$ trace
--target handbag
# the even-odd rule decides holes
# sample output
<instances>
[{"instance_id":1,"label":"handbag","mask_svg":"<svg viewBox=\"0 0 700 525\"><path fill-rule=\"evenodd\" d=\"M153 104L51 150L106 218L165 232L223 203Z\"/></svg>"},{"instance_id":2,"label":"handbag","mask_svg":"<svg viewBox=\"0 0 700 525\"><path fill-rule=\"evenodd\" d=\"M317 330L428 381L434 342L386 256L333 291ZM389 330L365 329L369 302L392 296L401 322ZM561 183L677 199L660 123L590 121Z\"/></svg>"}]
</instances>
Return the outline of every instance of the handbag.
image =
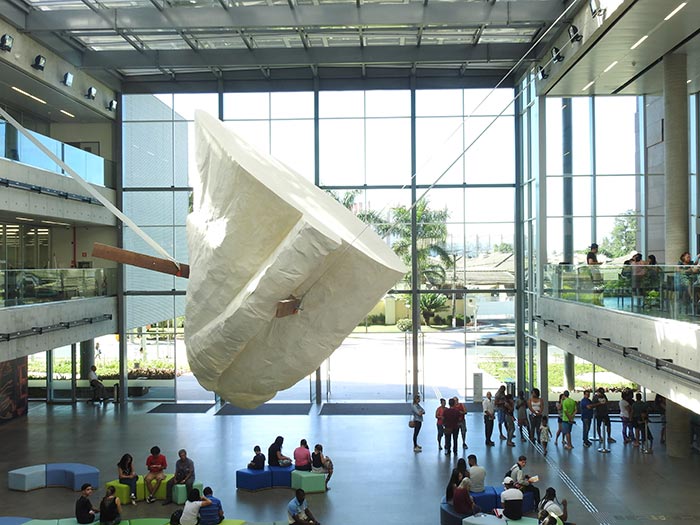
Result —
<instances>
[{"instance_id":1,"label":"handbag","mask_svg":"<svg viewBox=\"0 0 700 525\"><path fill-rule=\"evenodd\" d=\"M415 426L415 421L413 420L409 420L408 423L408 427L410 428L414 428Z\"/></svg>"}]
</instances>

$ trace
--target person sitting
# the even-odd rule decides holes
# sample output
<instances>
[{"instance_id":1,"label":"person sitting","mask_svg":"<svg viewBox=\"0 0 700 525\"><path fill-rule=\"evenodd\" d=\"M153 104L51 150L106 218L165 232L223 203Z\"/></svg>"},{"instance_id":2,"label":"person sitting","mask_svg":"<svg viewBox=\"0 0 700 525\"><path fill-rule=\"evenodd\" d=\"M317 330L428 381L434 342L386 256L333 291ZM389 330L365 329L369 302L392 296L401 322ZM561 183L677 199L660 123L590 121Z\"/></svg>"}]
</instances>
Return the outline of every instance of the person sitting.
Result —
<instances>
[{"instance_id":1,"label":"person sitting","mask_svg":"<svg viewBox=\"0 0 700 525\"><path fill-rule=\"evenodd\" d=\"M268 462L269 466L282 467L286 467L291 465L292 461L289 457L283 455L281 451L284 439L282 436L278 436L275 440L270 446L268 450Z\"/></svg>"},{"instance_id":2,"label":"person sitting","mask_svg":"<svg viewBox=\"0 0 700 525\"><path fill-rule=\"evenodd\" d=\"M257 444L254 448L254 456L251 461L248 465L247 468L254 470L264 470L265 459L265 455L261 453L260 447Z\"/></svg>"},{"instance_id":3,"label":"person sitting","mask_svg":"<svg viewBox=\"0 0 700 525\"><path fill-rule=\"evenodd\" d=\"M200 525L217 525L223 521L224 517L224 513L221 501L217 498L213 496L213 491L211 487L204 487L203 492L204 496L211 501L211 505L203 506L199 509Z\"/></svg>"},{"instance_id":4,"label":"person sitting","mask_svg":"<svg viewBox=\"0 0 700 525\"><path fill-rule=\"evenodd\" d=\"M123 455L118 464L118 477L120 484L128 485L130 489L131 504L136 505L136 487L138 479L138 475L135 474L133 466L133 457L128 453Z\"/></svg>"},{"instance_id":5,"label":"person sitting","mask_svg":"<svg viewBox=\"0 0 700 525\"><path fill-rule=\"evenodd\" d=\"M532 492L534 497L534 502L535 506L539 506L540 496L540 490L535 486L533 484L536 478L531 481L530 476L525 474L524 470L527 460L526 456L520 455L518 459L517 463L512 466L509 472L511 478L513 478L515 482L515 487L524 492Z\"/></svg>"},{"instance_id":6,"label":"person sitting","mask_svg":"<svg viewBox=\"0 0 700 525\"><path fill-rule=\"evenodd\" d=\"M470 481L466 476L454 490L453 499L453 506L455 511L464 517L479 513L481 511L480 507L476 505L469 491Z\"/></svg>"},{"instance_id":7,"label":"person sitting","mask_svg":"<svg viewBox=\"0 0 700 525\"><path fill-rule=\"evenodd\" d=\"M80 524L87 524L95 522L96 515L99 511L91 503L89 498L93 491L94 490L91 484L86 483L81 486L81 494L75 505L75 511L76 521Z\"/></svg>"},{"instance_id":8,"label":"person sitting","mask_svg":"<svg viewBox=\"0 0 700 525\"><path fill-rule=\"evenodd\" d=\"M287 507L289 524L294 525L320 525L320 522L318 522L311 512L305 499L305 492L301 489L297 489L294 498L289 503Z\"/></svg>"},{"instance_id":9,"label":"person sitting","mask_svg":"<svg viewBox=\"0 0 700 525\"><path fill-rule=\"evenodd\" d=\"M465 477L463 473L459 469L455 468L452 472L446 488L446 502L453 505L454 491L460 484Z\"/></svg>"},{"instance_id":10,"label":"person sitting","mask_svg":"<svg viewBox=\"0 0 700 525\"><path fill-rule=\"evenodd\" d=\"M468 455L469 471L469 476L471 484L470 491L476 493L480 493L485 491L485 481L486 473L485 469L477 464L477 458L474 454Z\"/></svg>"},{"instance_id":11,"label":"person sitting","mask_svg":"<svg viewBox=\"0 0 700 525\"><path fill-rule=\"evenodd\" d=\"M97 369L95 365L92 365L88 374L89 383L93 391L92 400L90 401L98 401L107 402L107 399L104 384L100 381L96 372Z\"/></svg>"},{"instance_id":12,"label":"person sitting","mask_svg":"<svg viewBox=\"0 0 700 525\"><path fill-rule=\"evenodd\" d=\"M146 499L146 503L153 503L155 500L155 494L162 482L166 478L164 471L167 467L167 462L166 457L161 453L159 446L155 446L150 449L151 455L147 458L146 463L148 471L144 478L145 485L147 494ZM155 480L155 485L151 482Z\"/></svg>"},{"instance_id":13,"label":"person sitting","mask_svg":"<svg viewBox=\"0 0 700 525\"><path fill-rule=\"evenodd\" d=\"M563 525L561 519L543 510L538 512L537 521L538 525Z\"/></svg>"},{"instance_id":14,"label":"person sitting","mask_svg":"<svg viewBox=\"0 0 700 525\"><path fill-rule=\"evenodd\" d=\"M114 486L107 486L106 493L100 504L100 521L101 525L118 525L121 521L121 502L119 498L115 496L116 490Z\"/></svg>"},{"instance_id":15,"label":"person sitting","mask_svg":"<svg viewBox=\"0 0 700 525\"><path fill-rule=\"evenodd\" d=\"M575 525L575 523L567 522L568 518L568 503L566 499L563 499L560 504L556 496L556 490L552 487L548 487L538 507L538 510L543 511L557 518L565 525Z\"/></svg>"},{"instance_id":16,"label":"person sitting","mask_svg":"<svg viewBox=\"0 0 700 525\"><path fill-rule=\"evenodd\" d=\"M199 513L202 507L207 507L213 503L205 496L200 497L200 493L198 489L192 489L188 494L188 498L184 506L180 520L180 525L199 525L200 518L199 517Z\"/></svg>"},{"instance_id":17,"label":"person sitting","mask_svg":"<svg viewBox=\"0 0 700 525\"><path fill-rule=\"evenodd\" d=\"M520 520L523 515L523 493L515 487L515 481L510 477L508 476L504 478L503 483L505 489L501 494L501 500L503 507L503 513L505 517L511 520Z\"/></svg>"},{"instance_id":18,"label":"person sitting","mask_svg":"<svg viewBox=\"0 0 700 525\"><path fill-rule=\"evenodd\" d=\"M319 473L323 473L327 474L325 481L326 490L331 490L328 486L329 480L331 479L334 469L333 463L331 459L323 454L323 448L321 444L316 444L313 452L311 456L312 458L312 472Z\"/></svg>"},{"instance_id":19,"label":"person sitting","mask_svg":"<svg viewBox=\"0 0 700 525\"><path fill-rule=\"evenodd\" d=\"M295 449L293 454L295 463L295 470L307 471L311 471L311 456L306 438L300 441L300 446Z\"/></svg>"},{"instance_id":20,"label":"person sitting","mask_svg":"<svg viewBox=\"0 0 700 525\"><path fill-rule=\"evenodd\" d=\"M195 479L195 467L193 461L187 457L187 453L185 449L180 449L178 453L179 458L176 462L175 467L175 475L166 483L166 498L162 505L166 505L172 503L174 494L173 493L175 484L182 484L186 485L186 491L188 494L192 490Z\"/></svg>"}]
</instances>

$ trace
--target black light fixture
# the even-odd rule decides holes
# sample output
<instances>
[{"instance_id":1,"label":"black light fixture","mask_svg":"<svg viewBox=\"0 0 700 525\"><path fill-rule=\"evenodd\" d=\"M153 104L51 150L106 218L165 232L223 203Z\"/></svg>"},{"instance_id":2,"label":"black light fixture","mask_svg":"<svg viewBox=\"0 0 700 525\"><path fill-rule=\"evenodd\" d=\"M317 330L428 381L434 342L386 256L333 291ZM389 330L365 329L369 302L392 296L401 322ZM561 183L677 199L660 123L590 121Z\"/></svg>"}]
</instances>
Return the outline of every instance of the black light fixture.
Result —
<instances>
[{"instance_id":1,"label":"black light fixture","mask_svg":"<svg viewBox=\"0 0 700 525\"><path fill-rule=\"evenodd\" d=\"M554 63L563 61L565 57L561 54L559 48L555 47L553 47L551 51L551 56Z\"/></svg>"},{"instance_id":2,"label":"black light fixture","mask_svg":"<svg viewBox=\"0 0 700 525\"><path fill-rule=\"evenodd\" d=\"M33 64L32 62L31 67L37 70L42 71L44 70L46 62L46 58L42 55L37 55L34 59Z\"/></svg>"},{"instance_id":3,"label":"black light fixture","mask_svg":"<svg viewBox=\"0 0 700 525\"><path fill-rule=\"evenodd\" d=\"M12 49L14 41L14 37L8 34L3 34L0 38L0 50L9 52Z\"/></svg>"},{"instance_id":4,"label":"black light fixture","mask_svg":"<svg viewBox=\"0 0 700 525\"><path fill-rule=\"evenodd\" d=\"M95 87L91 86L87 89L85 96L87 98L93 100L96 98L97 94L97 90Z\"/></svg>"},{"instance_id":5,"label":"black light fixture","mask_svg":"<svg viewBox=\"0 0 700 525\"><path fill-rule=\"evenodd\" d=\"M63 75L62 83L68 87L71 87L73 83L74 77L73 73L67 72Z\"/></svg>"},{"instance_id":6,"label":"black light fixture","mask_svg":"<svg viewBox=\"0 0 700 525\"><path fill-rule=\"evenodd\" d=\"M110 111L116 111L118 104L117 100L110 100L106 108L107 109Z\"/></svg>"},{"instance_id":7,"label":"black light fixture","mask_svg":"<svg viewBox=\"0 0 700 525\"><path fill-rule=\"evenodd\" d=\"M538 64L537 68L537 72L539 80L544 80L548 78L549 76L544 67Z\"/></svg>"},{"instance_id":8,"label":"black light fixture","mask_svg":"<svg viewBox=\"0 0 700 525\"><path fill-rule=\"evenodd\" d=\"M577 42L581 41L583 37L580 33L578 28L574 25L570 25L568 28L568 33L570 40L571 43Z\"/></svg>"}]
</instances>

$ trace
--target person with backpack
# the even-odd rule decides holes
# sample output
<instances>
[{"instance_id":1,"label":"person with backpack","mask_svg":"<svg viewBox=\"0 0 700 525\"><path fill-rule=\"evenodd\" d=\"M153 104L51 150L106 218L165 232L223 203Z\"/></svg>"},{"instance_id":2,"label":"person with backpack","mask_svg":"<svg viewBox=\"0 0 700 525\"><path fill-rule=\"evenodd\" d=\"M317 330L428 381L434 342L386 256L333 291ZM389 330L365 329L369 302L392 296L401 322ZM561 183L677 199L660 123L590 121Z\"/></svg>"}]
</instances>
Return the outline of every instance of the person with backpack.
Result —
<instances>
[{"instance_id":1,"label":"person with backpack","mask_svg":"<svg viewBox=\"0 0 700 525\"><path fill-rule=\"evenodd\" d=\"M524 473L524 468L527 462L526 456L521 455L516 463L506 472L505 476L513 479L515 483L515 487L522 491L523 493L528 492L532 492L533 494L535 506L539 505L540 497L540 491L534 484L538 478L529 476Z\"/></svg>"}]
</instances>

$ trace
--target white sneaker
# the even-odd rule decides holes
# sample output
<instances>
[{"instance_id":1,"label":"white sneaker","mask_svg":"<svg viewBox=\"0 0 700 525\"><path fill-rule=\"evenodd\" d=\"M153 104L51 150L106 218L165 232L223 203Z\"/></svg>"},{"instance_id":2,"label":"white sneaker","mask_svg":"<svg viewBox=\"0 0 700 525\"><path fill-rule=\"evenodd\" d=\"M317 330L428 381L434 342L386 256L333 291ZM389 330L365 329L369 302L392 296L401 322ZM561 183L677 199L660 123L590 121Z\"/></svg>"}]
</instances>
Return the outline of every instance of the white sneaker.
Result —
<instances>
[{"instance_id":1,"label":"white sneaker","mask_svg":"<svg viewBox=\"0 0 700 525\"><path fill-rule=\"evenodd\" d=\"M420 446L416 446L415 448L414 446L414 452L422 452L422 448Z\"/></svg>"}]
</instances>

